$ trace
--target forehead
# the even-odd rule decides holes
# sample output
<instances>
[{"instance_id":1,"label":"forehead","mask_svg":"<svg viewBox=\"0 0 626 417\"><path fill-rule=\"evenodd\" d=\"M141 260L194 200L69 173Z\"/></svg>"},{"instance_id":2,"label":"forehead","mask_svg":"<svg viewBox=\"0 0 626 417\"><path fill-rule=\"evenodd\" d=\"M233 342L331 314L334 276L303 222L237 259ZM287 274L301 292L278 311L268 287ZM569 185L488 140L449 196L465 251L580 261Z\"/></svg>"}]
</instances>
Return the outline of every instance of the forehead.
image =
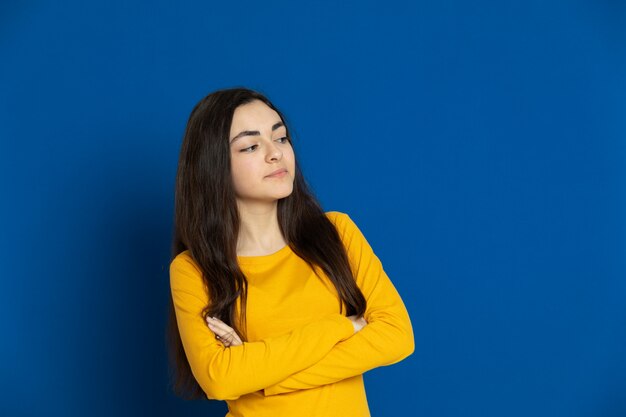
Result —
<instances>
[{"instance_id":1,"label":"forehead","mask_svg":"<svg viewBox=\"0 0 626 417\"><path fill-rule=\"evenodd\" d=\"M230 131L231 135L235 134L243 130L254 130L271 129L272 125L281 120L281 119L277 112L272 109L260 100L254 100L253 102L247 103L236 108L234 112Z\"/></svg>"}]
</instances>

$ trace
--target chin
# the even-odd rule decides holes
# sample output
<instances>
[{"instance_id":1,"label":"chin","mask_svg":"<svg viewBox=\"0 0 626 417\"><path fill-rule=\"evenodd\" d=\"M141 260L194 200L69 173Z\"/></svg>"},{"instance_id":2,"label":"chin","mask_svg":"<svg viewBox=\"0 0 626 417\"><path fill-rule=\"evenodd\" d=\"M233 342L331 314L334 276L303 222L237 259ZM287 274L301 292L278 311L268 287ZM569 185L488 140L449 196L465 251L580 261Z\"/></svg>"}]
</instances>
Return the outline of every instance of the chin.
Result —
<instances>
[{"instance_id":1,"label":"chin","mask_svg":"<svg viewBox=\"0 0 626 417\"><path fill-rule=\"evenodd\" d=\"M289 190L285 190L285 192L281 193L276 193L278 194L276 198L281 199L287 197L291 195L293 191L293 187L289 187L291 188Z\"/></svg>"},{"instance_id":2,"label":"chin","mask_svg":"<svg viewBox=\"0 0 626 417\"><path fill-rule=\"evenodd\" d=\"M292 190L288 192L283 194L278 197L280 199L288 197L292 194L293 190Z\"/></svg>"}]
</instances>

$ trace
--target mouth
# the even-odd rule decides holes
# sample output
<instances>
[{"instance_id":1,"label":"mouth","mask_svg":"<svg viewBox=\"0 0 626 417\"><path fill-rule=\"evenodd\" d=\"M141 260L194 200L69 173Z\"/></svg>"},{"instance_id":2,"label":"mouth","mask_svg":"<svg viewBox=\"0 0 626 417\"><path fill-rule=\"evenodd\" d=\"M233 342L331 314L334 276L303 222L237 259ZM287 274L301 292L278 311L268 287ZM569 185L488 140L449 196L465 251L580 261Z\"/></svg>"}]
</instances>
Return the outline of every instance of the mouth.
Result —
<instances>
[{"instance_id":1,"label":"mouth","mask_svg":"<svg viewBox=\"0 0 626 417\"><path fill-rule=\"evenodd\" d=\"M287 170L283 168L284 169L279 169L271 173L268 177L278 176L282 176L283 174L287 173Z\"/></svg>"}]
</instances>

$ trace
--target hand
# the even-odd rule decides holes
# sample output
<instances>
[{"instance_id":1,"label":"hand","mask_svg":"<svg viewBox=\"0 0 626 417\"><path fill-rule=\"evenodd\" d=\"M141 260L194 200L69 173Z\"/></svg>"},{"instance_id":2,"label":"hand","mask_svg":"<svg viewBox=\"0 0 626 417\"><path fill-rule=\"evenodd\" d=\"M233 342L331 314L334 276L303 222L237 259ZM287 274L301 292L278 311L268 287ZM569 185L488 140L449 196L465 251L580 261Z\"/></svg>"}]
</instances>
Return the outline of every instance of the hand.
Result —
<instances>
[{"instance_id":1,"label":"hand","mask_svg":"<svg viewBox=\"0 0 626 417\"><path fill-rule=\"evenodd\" d=\"M206 320L209 327L215 334L217 339L223 343L225 347L236 346L243 344L240 338L234 330L234 329L229 326L220 320L216 318L212 318L207 315Z\"/></svg>"},{"instance_id":2,"label":"hand","mask_svg":"<svg viewBox=\"0 0 626 417\"><path fill-rule=\"evenodd\" d=\"M346 317L351 320L355 330L355 333L359 331L368 324L367 323L367 322L363 317L359 318L355 315L350 316Z\"/></svg>"}]
</instances>

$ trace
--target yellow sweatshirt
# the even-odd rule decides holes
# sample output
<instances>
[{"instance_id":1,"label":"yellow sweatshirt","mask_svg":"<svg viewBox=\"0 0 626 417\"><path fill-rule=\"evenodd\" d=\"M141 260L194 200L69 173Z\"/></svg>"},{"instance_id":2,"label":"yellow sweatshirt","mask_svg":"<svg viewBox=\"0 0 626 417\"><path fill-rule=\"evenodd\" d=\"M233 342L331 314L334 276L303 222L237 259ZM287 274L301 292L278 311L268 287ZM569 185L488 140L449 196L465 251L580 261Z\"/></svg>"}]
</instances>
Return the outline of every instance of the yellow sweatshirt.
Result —
<instances>
[{"instance_id":1,"label":"yellow sweatshirt","mask_svg":"<svg viewBox=\"0 0 626 417\"><path fill-rule=\"evenodd\" d=\"M350 320L339 312L339 298L333 285L321 269L316 268L323 280L317 277L311 268L287 246L272 254L261 256L238 256L238 262L248 281L247 323L248 341L239 346L225 347L208 327L200 312L209 303L200 270L188 251L181 252L170 264L170 285L181 339L194 376L209 399L226 400L229 410L227 417L307 417L370 417L362 374L370 369L397 363L414 352L414 337L411 322L403 301L385 272L380 261L352 219L345 213L330 211L325 214L335 226L345 246L356 281L367 301L367 309L364 316L368 324L356 333Z\"/></svg>"}]
</instances>

